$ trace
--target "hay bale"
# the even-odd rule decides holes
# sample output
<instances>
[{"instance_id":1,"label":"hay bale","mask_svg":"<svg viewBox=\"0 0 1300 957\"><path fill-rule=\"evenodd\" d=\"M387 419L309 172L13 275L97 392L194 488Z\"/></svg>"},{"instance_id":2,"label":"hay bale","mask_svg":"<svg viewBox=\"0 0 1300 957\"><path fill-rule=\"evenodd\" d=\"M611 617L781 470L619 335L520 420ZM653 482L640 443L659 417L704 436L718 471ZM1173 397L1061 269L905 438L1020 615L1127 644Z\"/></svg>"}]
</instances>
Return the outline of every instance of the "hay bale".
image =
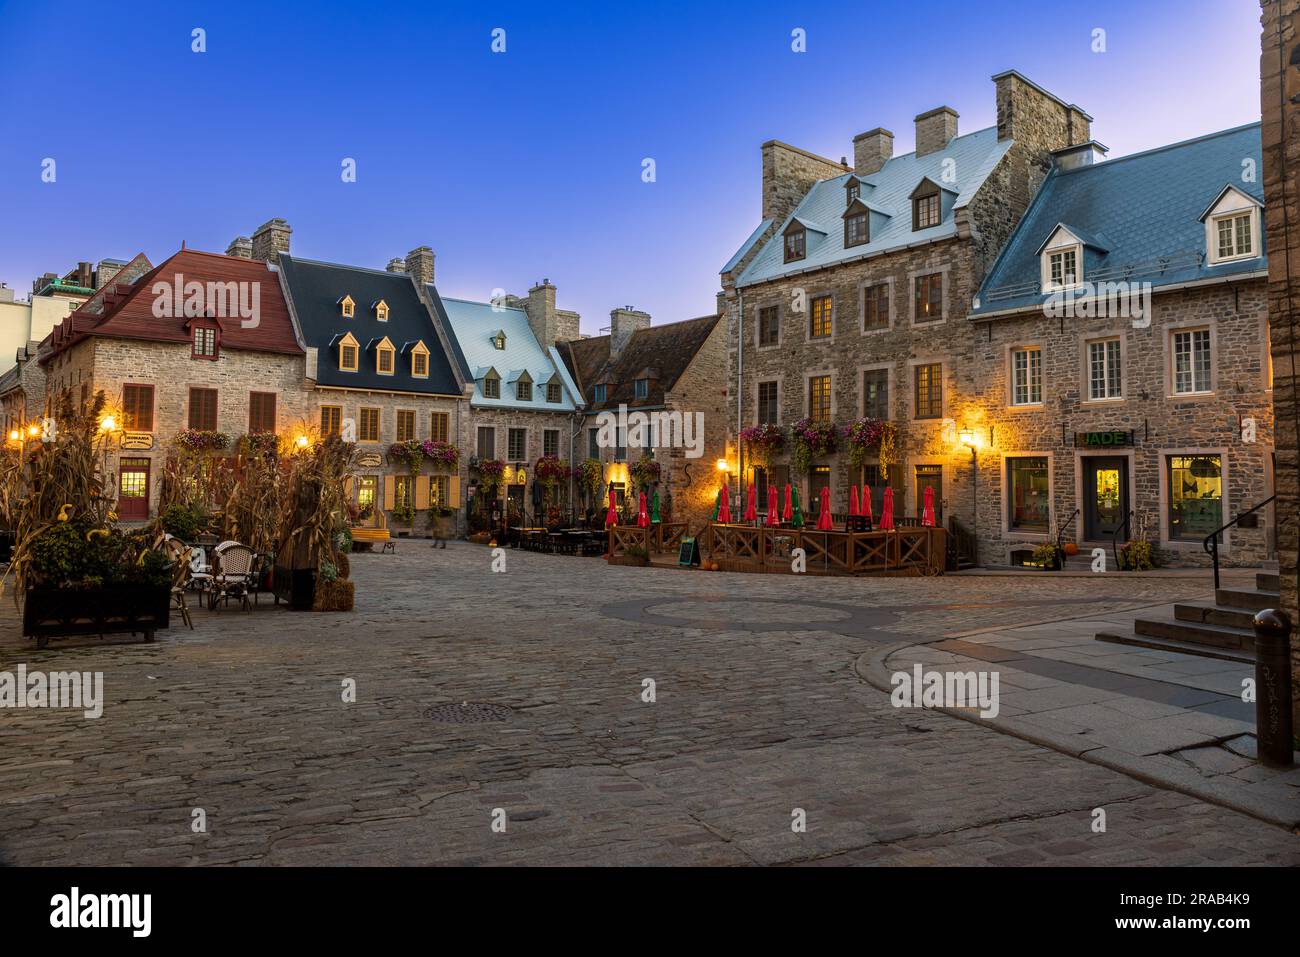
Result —
<instances>
[{"instance_id":1,"label":"hay bale","mask_svg":"<svg viewBox=\"0 0 1300 957\"><path fill-rule=\"evenodd\" d=\"M331 582L317 582L314 595L312 611L350 611L354 608L355 586L353 582L341 579Z\"/></svg>"}]
</instances>

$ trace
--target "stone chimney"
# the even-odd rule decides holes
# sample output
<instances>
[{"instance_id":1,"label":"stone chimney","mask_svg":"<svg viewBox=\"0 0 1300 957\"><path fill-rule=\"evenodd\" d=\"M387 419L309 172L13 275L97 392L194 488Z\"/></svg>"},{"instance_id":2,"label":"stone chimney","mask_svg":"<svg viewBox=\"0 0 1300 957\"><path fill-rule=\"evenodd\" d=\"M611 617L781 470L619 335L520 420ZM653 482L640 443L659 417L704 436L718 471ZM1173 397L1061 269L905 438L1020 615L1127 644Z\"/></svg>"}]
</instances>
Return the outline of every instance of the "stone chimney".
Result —
<instances>
[{"instance_id":1,"label":"stone chimney","mask_svg":"<svg viewBox=\"0 0 1300 957\"><path fill-rule=\"evenodd\" d=\"M958 135L958 113L949 107L943 106L915 116L915 154L918 158L944 149L950 141Z\"/></svg>"},{"instance_id":2,"label":"stone chimney","mask_svg":"<svg viewBox=\"0 0 1300 957\"><path fill-rule=\"evenodd\" d=\"M859 176L865 176L879 171L892 156L894 133L879 127L870 131L860 134L854 138L854 171Z\"/></svg>"},{"instance_id":3,"label":"stone chimney","mask_svg":"<svg viewBox=\"0 0 1300 957\"><path fill-rule=\"evenodd\" d=\"M435 273L434 267L435 261L435 254L429 246L420 246L408 253L405 259L405 271L410 273L418 285L433 284Z\"/></svg>"},{"instance_id":4,"label":"stone chimney","mask_svg":"<svg viewBox=\"0 0 1300 957\"><path fill-rule=\"evenodd\" d=\"M828 159L772 139L762 145L762 218L781 222L788 216L816 182L841 175L848 171L848 167Z\"/></svg>"},{"instance_id":5,"label":"stone chimney","mask_svg":"<svg viewBox=\"0 0 1300 957\"><path fill-rule=\"evenodd\" d=\"M226 251L226 255L232 257L246 259L253 259L253 247L252 240L245 236L237 236L229 245Z\"/></svg>"},{"instance_id":6,"label":"stone chimney","mask_svg":"<svg viewBox=\"0 0 1300 957\"><path fill-rule=\"evenodd\" d=\"M407 272L407 267L406 260L401 258L391 258L386 267L386 271L392 273L403 273Z\"/></svg>"},{"instance_id":7,"label":"stone chimney","mask_svg":"<svg viewBox=\"0 0 1300 957\"><path fill-rule=\"evenodd\" d=\"M1090 127L1091 117L1077 105L1067 103L1012 69L995 76L998 140L1033 141L1041 149L1052 150L1085 143L1091 138Z\"/></svg>"},{"instance_id":8,"label":"stone chimney","mask_svg":"<svg viewBox=\"0 0 1300 957\"><path fill-rule=\"evenodd\" d=\"M651 318L648 313L625 306L611 311L610 353L611 359L617 358L629 342L636 331L649 328L651 324Z\"/></svg>"},{"instance_id":9,"label":"stone chimney","mask_svg":"<svg viewBox=\"0 0 1300 957\"><path fill-rule=\"evenodd\" d=\"M103 260L96 266L95 273L95 288L99 289L106 285L124 268L126 264L118 260Z\"/></svg>"},{"instance_id":10,"label":"stone chimney","mask_svg":"<svg viewBox=\"0 0 1300 957\"><path fill-rule=\"evenodd\" d=\"M530 328L542 349L548 349L558 340L558 315L556 305L556 287L546 278L529 289L527 299L521 304L528 317Z\"/></svg>"},{"instance_id":11,"label":"stone chimney","mask_svg":"<svg viewBox=\"0 0 1300 957\"><path fill-rule=\"evenodd\" d=\"M252 258L275 264L281 252L289 252L292 229L285 220L277 218L268 221L259 227L252 236Z\"/></svg>"}]
</instances>

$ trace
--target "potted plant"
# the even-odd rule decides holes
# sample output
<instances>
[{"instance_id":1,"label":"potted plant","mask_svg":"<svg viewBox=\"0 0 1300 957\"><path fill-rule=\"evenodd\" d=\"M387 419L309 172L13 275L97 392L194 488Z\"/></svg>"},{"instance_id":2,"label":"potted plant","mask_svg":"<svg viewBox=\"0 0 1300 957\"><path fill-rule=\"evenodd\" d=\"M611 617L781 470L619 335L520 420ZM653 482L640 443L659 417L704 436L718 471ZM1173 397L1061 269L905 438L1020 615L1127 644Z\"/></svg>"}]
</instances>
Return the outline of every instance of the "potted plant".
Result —
<instances>
[{"instance_id":1,"label":"potted plant","mask_svg":"<svg viewBox=\"0 0 1300 957\"><path fill-rule=\"evenodd\" d=\"M1031 559L1031 563L1049 571L1060 571L1063 565L1064 551L1054 543L1045 543L1038 545L1034 550Z\"/></svg>"},{"instance_id":2,"label":"potted plant","mask_svg":"<svg viewBox=\"0 0 1300 957\"><path fill-rule=\"evenodd\" d=\"M1118 555L1120 570L1129 571L1144 571L1154 569L1156 565L1156 554L1152 543L1144 539L1135 539L1127 542L1120 547Z\"/></svg>"},{"instance_id":3,"label":"potted plant","mask_svg":"<svg viewBox=\"0 0 1300 957\"><path fill-rule=\"evenodd\" d=\"M631 545L624 549L622 555L612 556L609 560L609 564L616 565L624 565L638 567L647 567L650 562L649 553L646 547L638 545Z\"/></svg>"}]
</instances>

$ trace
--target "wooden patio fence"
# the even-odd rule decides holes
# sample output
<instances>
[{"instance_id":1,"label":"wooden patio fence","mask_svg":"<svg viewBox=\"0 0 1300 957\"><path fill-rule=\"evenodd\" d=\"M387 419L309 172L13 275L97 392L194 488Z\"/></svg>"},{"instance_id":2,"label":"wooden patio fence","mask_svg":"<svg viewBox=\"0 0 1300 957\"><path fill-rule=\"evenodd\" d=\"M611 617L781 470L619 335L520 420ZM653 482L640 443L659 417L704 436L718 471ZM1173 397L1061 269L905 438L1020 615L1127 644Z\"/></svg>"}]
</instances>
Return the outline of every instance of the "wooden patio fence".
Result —
<instances>
[{"instance_id":1,"label":"wooden patio fence","mask_svg":"<svg viewBox=\"0 0 1300 957\"><path fill-rule=\"evenodd\" d=\"M610 543L610 554L617 556L625 554L630 547L646 550L647 554L653 554L677 551L687 530L687 523L657 523L644 528L633 525L625 526L614 526L609 529Z\"/></svg>"},{"instance_id":2,"label":"wooden patio fence","mask_svg":"<svg viewBox=\"0 0 1300 957\"><path fill-rule=\"evenodd\" d=\"M813 574L852 575L891 574L942 575L946 565L947 533L942 527L908 526L887 531L853 532L837 530L829 531L728 524L708 524L699 536L701 556L729 570L780 573L792 572L793 551L800 548L805 552L806 572ZM631 545L645 546L648 529L618 527L611 530L611 555L621 555ZM673 539L679 542L683 532L678 532Z\"/></svg>"}]
</instances>

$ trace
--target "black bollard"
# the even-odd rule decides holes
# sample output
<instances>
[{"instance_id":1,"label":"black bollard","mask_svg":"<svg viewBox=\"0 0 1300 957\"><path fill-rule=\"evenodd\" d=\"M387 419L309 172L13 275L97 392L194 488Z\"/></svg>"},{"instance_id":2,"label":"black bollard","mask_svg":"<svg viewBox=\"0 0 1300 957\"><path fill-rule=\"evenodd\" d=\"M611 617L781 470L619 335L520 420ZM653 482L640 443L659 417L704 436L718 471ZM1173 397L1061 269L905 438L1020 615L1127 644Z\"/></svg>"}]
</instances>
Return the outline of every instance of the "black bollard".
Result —
<instances>
[{"instance_id":1,"label":"black bollard","mask_svg":"<svg viewBox=\"0 0 1300 957\"><path fill-rule=\"evenodd\" d=\"M1258 758L1264 766L1285 768L1293 765L1293 734L1290 657L1290 637L1293 624L1284 612L1266 608L1254 616L1256 667L1256 730Z\"/></svg>"}]
</instances>

